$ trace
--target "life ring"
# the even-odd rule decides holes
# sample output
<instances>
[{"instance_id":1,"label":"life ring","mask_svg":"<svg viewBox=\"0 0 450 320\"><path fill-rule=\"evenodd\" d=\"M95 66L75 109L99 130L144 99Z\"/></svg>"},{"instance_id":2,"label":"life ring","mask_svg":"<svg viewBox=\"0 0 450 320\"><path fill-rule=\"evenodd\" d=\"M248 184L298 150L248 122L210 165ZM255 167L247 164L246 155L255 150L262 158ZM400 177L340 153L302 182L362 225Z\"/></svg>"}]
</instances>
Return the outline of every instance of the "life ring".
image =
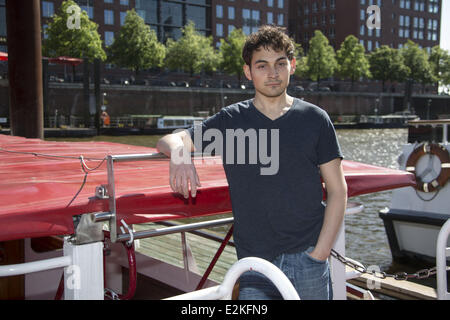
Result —
<instances>
[{"instance_id":1,"label":"life ring","mask_svg":"<svg viewBox=\"0 0 450 320\"><path fill-rule=\"evenodd\" d=\"M450 178L450 156L448 150L443 146L439 144L431 143L426 142L421 144L416 148L412 152L409 157L406 164L406 171L410 172L414 172L416 179L416 189L427 193L435 191L439 188L443 187L447 182ZM434 155L438 157L441 163L441 169L440 173L433 181L429 182L424 182L420 177L416 171L416 167L417 163L421 157L426 154Z\"/></svg>"}]
</instances>

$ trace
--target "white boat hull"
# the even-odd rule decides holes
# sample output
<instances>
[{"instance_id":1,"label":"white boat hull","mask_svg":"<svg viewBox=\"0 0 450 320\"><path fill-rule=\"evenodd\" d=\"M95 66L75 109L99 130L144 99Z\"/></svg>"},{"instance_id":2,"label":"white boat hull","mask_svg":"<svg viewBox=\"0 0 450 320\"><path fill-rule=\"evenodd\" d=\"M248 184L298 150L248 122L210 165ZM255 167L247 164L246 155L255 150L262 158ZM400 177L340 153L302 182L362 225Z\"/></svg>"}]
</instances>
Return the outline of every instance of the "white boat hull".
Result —
<instances>
[{"instance_id":1,"label":"white boat hull","mask_svg":"<svg viewBox=\"0 0 450 320\"><path fill-rule=\"evenodd\" d=\"M398 262L422 262L435 263L436 255L436 243L439 231L443 225L450 217L450 181L445 186L436 192L426 193L419 191L412 187L407 187L399 189L393 190L391 204L389 208L381 211L380 216L383 220L392 254L394 260ZM405 170L408 157L417 145L413 144L408 144L403 147L403 152L399 159L400 169ZM429 167L428 156L423 156L419 161L417 165L417 172L423 172L428 165ZM440 168L440 162L436 159L432 162L434 172L439 174ZM446 144L447 151L450 149L450 145Z\"/></svg>"}]
</instances>

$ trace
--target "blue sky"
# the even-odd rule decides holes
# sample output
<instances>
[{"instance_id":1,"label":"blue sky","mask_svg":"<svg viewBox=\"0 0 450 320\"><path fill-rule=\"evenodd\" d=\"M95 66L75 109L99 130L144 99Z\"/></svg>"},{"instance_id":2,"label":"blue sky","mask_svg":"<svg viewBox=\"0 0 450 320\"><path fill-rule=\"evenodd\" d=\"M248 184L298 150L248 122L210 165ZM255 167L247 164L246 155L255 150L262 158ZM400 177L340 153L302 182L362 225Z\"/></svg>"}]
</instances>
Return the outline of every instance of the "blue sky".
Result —
<instances>
[{"instance_id":1,"label":"blue sky","mask_svg":"<svg viewBox=\"0 0 450 320\"><path fill-rule=\"evenodd\" d=\"M442 8L441 29L441 35L440 44L441 48L443 48L447 50L450 50L450 0L442 0Z\"/></svg>"}]
</instances>

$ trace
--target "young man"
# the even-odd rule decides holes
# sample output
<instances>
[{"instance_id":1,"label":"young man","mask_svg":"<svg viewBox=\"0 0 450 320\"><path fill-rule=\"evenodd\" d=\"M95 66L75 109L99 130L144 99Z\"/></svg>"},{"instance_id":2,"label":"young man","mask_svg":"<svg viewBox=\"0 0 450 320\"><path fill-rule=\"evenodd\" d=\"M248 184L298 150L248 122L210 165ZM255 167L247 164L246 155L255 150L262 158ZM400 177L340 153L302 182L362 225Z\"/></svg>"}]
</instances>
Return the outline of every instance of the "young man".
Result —
<instances>
[{"instance_id":1,"label":"young man","mask_svg":"<svg viewBox=\"0 0 450 320\"><path fill-rule=\"evenodd\" d=\"M229 187L234 217L234 237L238 258L256 256L270 261L281 269L291 281L302 299L331 299L332 295L329 265L327 261L343 219L347 196L347 188L341 164L342 156L333 126L326 112L318 107L287 95L287 89L290 77L294 73L296 63L293 43L280 27L264 26L247 38L243 51L245 77L254 82L255 98L228 106L196 127L185 131L163 137L156 147L171 158L170 169L170 184L173 190L182 194L187 198L190 192L194 198L200 183L195 167L185 155L194 150L193 139L199 135L197 130L221 133L223 141L222 156ZM240 299L280 299L279 292L266 277L250 270L240 277ZM327 204L324 207L321 177L326 186ZM195 141L195 146L206 147L203 141ZM268 168L269 153L272 161Z\"/></svg>"}]
</instances>

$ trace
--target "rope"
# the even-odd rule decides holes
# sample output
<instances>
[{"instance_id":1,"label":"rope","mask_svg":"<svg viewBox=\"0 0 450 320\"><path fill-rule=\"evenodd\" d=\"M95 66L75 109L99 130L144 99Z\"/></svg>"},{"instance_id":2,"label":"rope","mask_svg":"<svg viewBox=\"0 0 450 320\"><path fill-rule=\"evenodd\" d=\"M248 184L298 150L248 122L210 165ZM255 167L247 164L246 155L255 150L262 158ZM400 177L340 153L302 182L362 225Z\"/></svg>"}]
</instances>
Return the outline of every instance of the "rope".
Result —
<instances>
[{"instance_id":1,"label":"rope","mask_svg":"<svg viewBox=\"0 0 450 320\"><path fill-rule=\"evenodd\" d=\"M85 174L81 185L79 189L71 200L67 205L66 208L70 206L77 197L84 187L87 180L87 177L89 173L96 170L101 167L107 158L105 156L103 159L97 158L86 158L82 155L78 156L69 156L55 155L40 153L33 152L17 151L7 150L0 147L0 152L10 153L17 154L32 155L36 157L39 157L52 159L56 158L57 159L69 159L73 160L75 159L80 160L81 168ZM93 168L89 168L86 163L85 159L89 161L101 161L97 166Z\"/></svg>"},{"instance_id":2,"label":"rope","mask_svg":"<svg viewBox=\"0 0 450 320\"><path fill-rule=\"evenodd\" d=\"M18 154L31 155L33 155L37 157L55 158L72 159L80 159L80 156L69 156L55 155L40 153L33 152L17 151L8 150L0 147L0 151L2 152ZM99 159L101 158L85 158L89 161L103 161L107 158Z\"/></svg>"}]
</instances>

